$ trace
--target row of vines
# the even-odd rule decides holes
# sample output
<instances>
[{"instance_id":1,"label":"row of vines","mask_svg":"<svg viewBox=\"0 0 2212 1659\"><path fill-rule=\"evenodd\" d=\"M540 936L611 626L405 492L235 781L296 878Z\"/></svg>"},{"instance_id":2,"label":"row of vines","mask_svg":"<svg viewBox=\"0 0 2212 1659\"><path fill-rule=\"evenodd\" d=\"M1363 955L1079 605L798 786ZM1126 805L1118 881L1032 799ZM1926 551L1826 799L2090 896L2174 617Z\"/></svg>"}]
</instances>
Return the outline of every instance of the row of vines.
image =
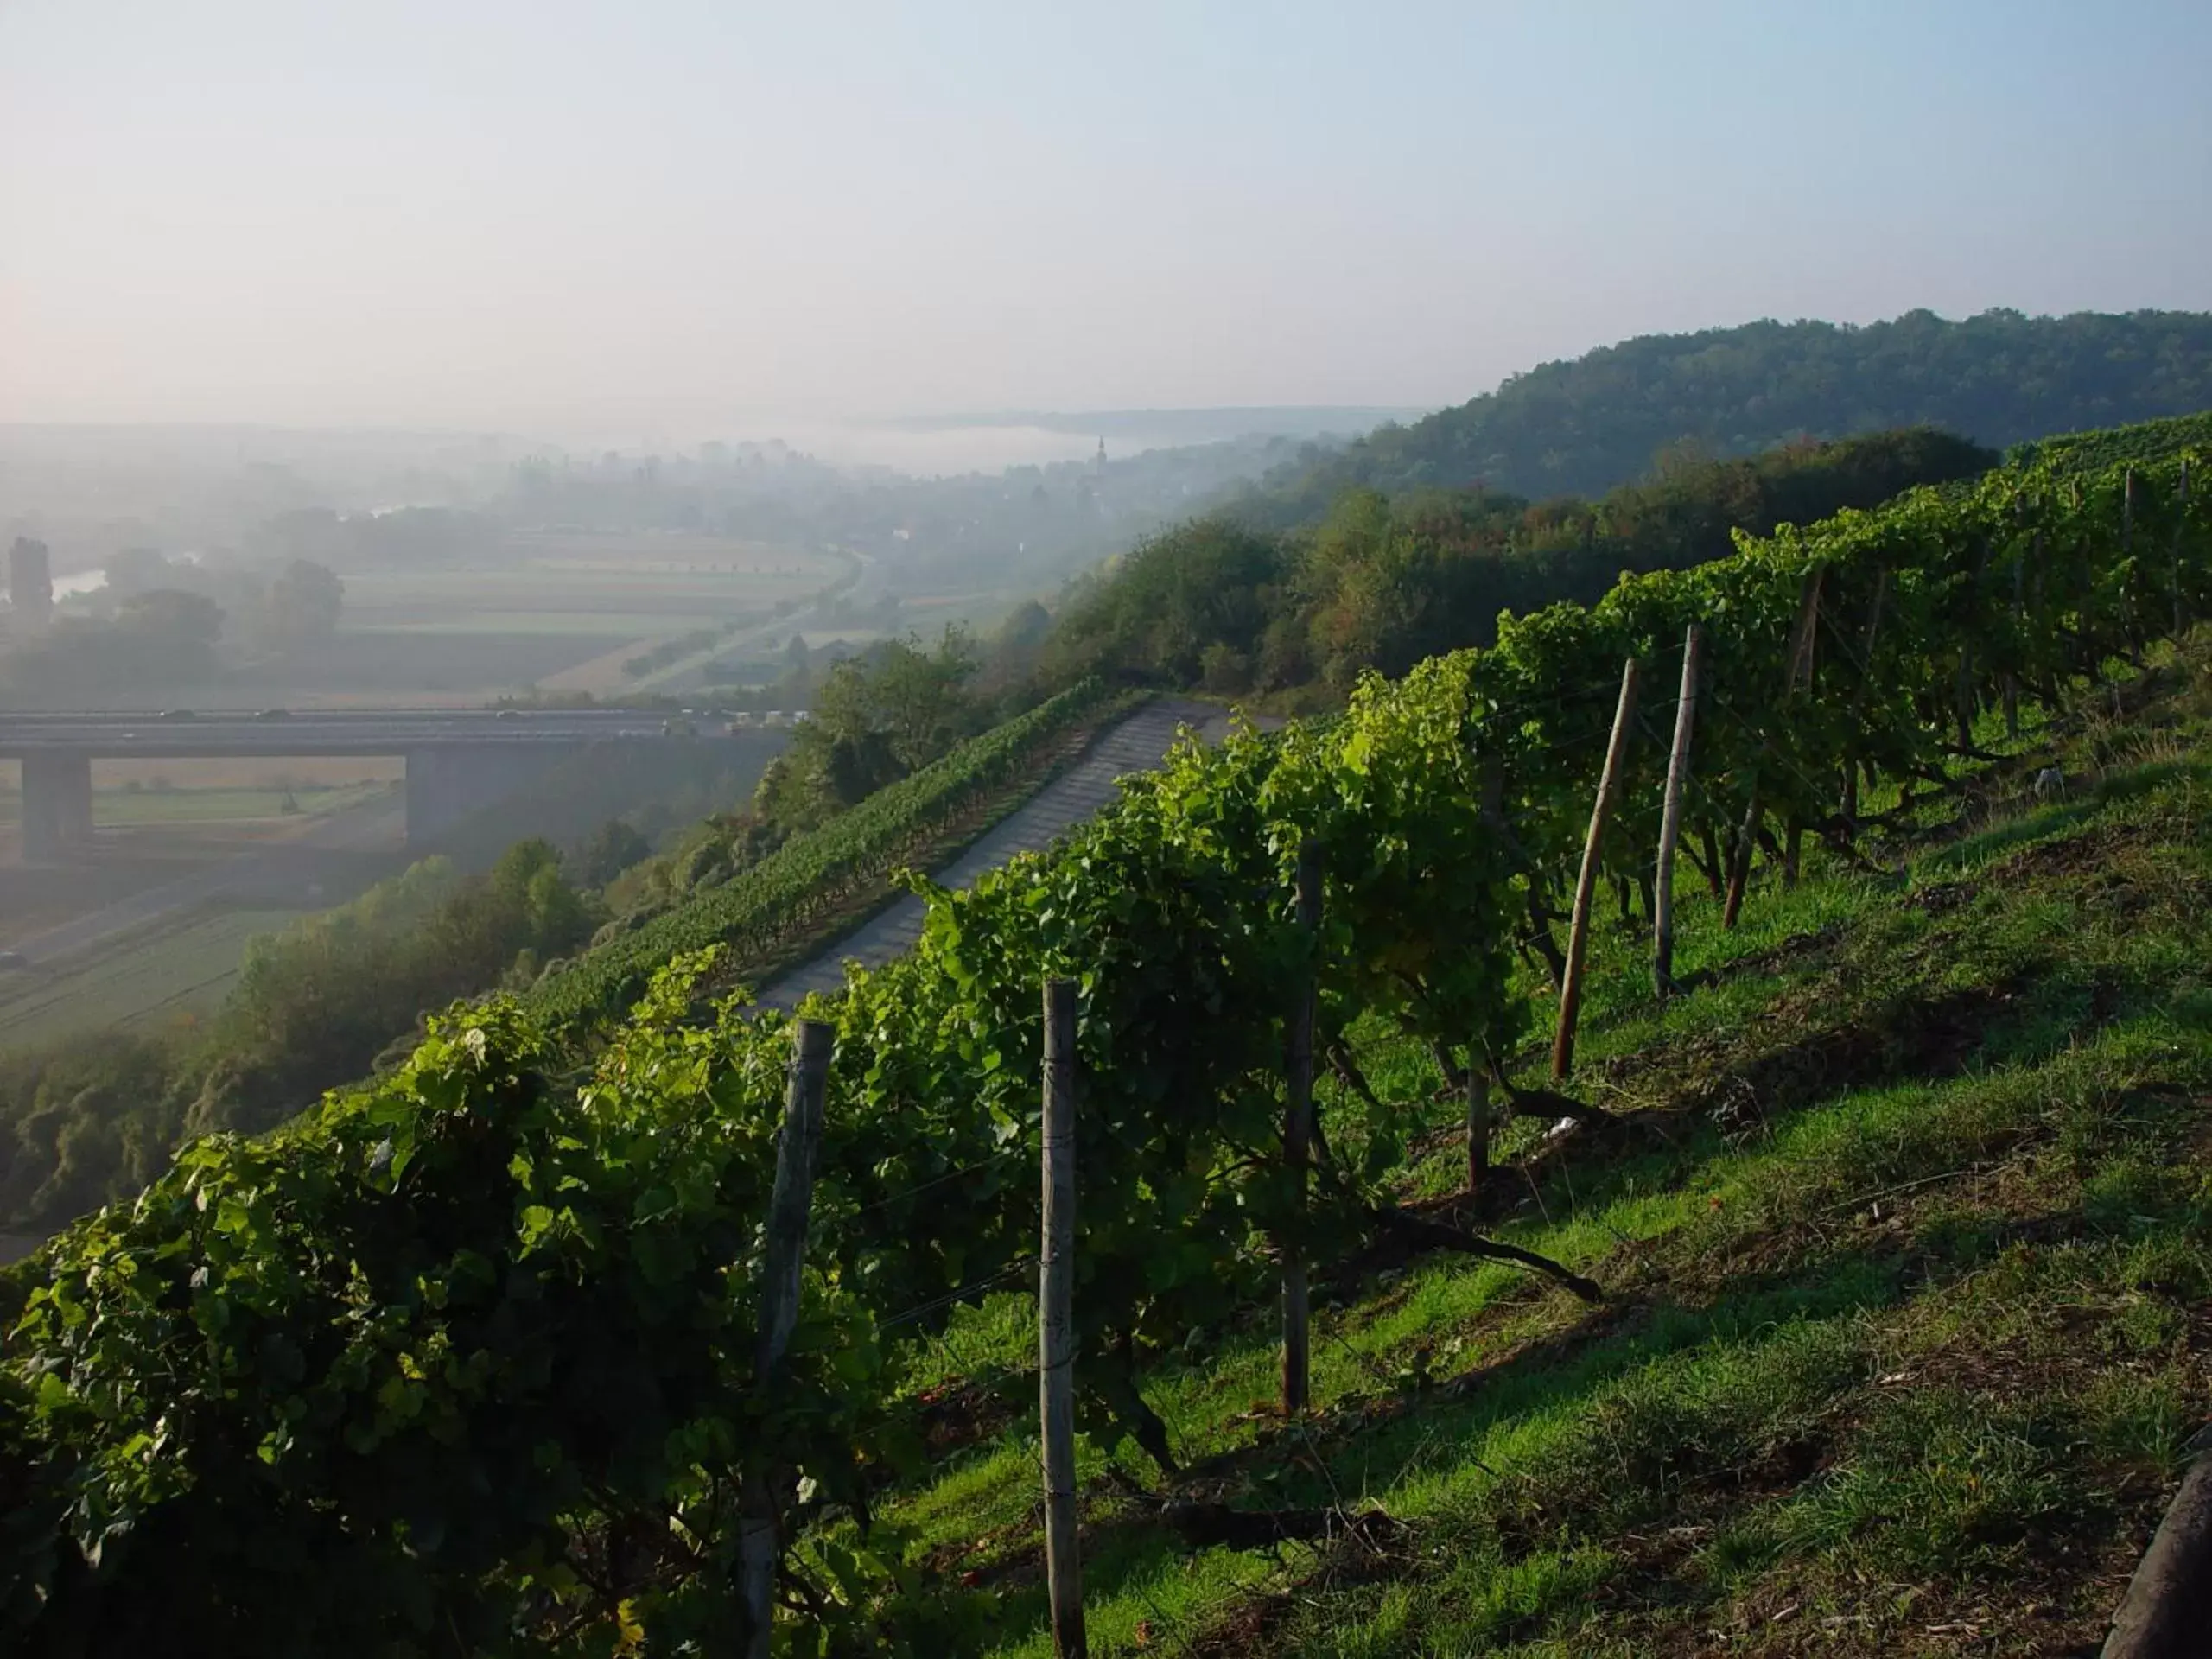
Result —
<instances>
[{"instance_id":1,"label":"row of vines","mask_svg":"<svg viewBox=\"0 0 2212 1659\"><path fill-rule=\"evenodd\" d=\"M1037 1257L1041 980L1073 979L1080 1002L1074 1308L1084 1421L1173 1469L1173 1450L1139 1387L1149 1360L1262 1302L1285 1258L1329 1261L1403 1222L1389 1197L1424 1108L1347 1091L1315 1139L1310 1185L1283 1158L1285 1046L1310 1005L1317 1052L1342 1058L1355 1019L1382 1017L1432 1045L1449 1073L1484 1075L1529 1035L1538 999L1519 963L1554 957L1625 659L1660 683L1690 623L1703 630L1704 677L1685 843L1717 891L1753 845L1780 864L1807 835L1849 847L1874 784L1941 780L1986 710L2066 703L2212 607L2212 512L2178 460L2086 475L2021 469L1754 542L1704 568L1626 580L1601 602L1505 621L1497 643L1362 684L1340 720L1179 748L1103 817L958 894L936 891L918 949L808 1012L836 1028L798 1323L772 1377L759 1373L762 1250L791 1024L730 998L702 1018L693 994L712 952L672 962L580 1080L558 1077L559 1029L513 1003L454 1012L400 1072L265 1140L201 1141L137 1203L83 1222L19 1274L0 1391L0 1614L22 1652L574 1653L726 1651L747 1638L735 1588L741 1493L774 1491L780 1513L780 1651L947 1653L976 1640L989 1607L918 1572L874 1508L922 1459L926 1414L908 1390L921 1343L960 1306L1030 1277ZM1667 745L1643 733L1629 750L1605 868L1630 893L1649 885ZM1294 900L1300 858L1322 875L1318 927Z\"/></svg>"},{"instance_id":2,"label":"row of vines","mask_svg":"<svg viewBox=\"0 0 2212 1659\"><path fill-rule=\"evenodd\" d=\"M821 918L842 908L857 891L883 880L989 796L1034 766L1041 753L1082 720L1098 712L1110 694L1099 681L1087 681L1003 723L779 849L739 877L554 969L528 996L531 1011L556 1026L616 1015L643 992L654 973L677 956L717 944L741 958L757 959L806 936Z\"/></svg>"}]
</instances>

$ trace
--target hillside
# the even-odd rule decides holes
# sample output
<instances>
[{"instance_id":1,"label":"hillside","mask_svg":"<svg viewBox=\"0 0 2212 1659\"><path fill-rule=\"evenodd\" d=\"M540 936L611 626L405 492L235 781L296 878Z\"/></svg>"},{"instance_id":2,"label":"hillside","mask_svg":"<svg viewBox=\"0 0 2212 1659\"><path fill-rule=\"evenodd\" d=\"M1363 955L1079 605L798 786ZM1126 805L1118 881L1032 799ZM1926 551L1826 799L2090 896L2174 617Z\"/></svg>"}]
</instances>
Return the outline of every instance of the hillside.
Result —
<instances>
[{"instance_id":1,"label":"hillside","mask_svg":"<svg viewBox=\"0 0 2212 1659\"><path fill-rule=\"evenodd\" d=\"M1497 490L1348 490L1313 525L1269 533L1228 514L1190 523L1143 543L1067 597L1043 654L1044 671L1058 683L1091 674L1220 693L1274 695L1305 707L1341 697L1363 671L1400 674L1427 656L1491 641L1502 611L1528 615L1560 600L1592 604L1624 573L1684 569L1732 554L1737 532L1768 536L1781 524L1812 524L1848 508L1872 509L1916 486L1961 482L1997 464L1996 453L1928 428L1789 446L1726 461L1675 461L1648 481L1618 486L1591 502L1562 498L1539 504Z\"/></svg>"},{"instance_id":2,"label":"hillside","mask_svg":"<svg viewBox=\"0 0 2212 1659\"><path fill-rule=\"evenodd\" d=\"M1273 1312L1257 1310L1146 1380L1183 1472L1167 1480L1133 1446L1083 1465L1085 1610L1093 1656L1190 1651L1213 1659L1484 1653L1599 1659L1681 1654L2091 1654L2173 1486L2184 1440L2212 1414L2212 1002L2203 965L2212 947L2212 642L2201 642L2153 697L2031 735L2013 760L1967 776L1864 845L1861 865L1821 859L1796 887L1758 894L1732 934L1709 905L1688 909L1678 966L1689 994L1655 1007L1647 929L1624 921L1600 928L1576 1091L1611 1115L1564 1136L1523 1118L1500 1148L1505 1167L1486 1202L1471 1203L1444 1080L1421 1044L1374 1023L1355 1033L1367 1083L1423 1129L1396 1193L1423 1218L1476 1226L1598 1280L1605 1300L1592 1306L1504 1264L1443 1252L1370 1249L1330 1274L1313 1334L1315 1410L1291 1423L1275 1412ZM944 1402L946 1466L894 1508L924 1561L1001 1599L1000 1656L1046 1656L1032 1430L1014 1409L1034 1356L1033 1302L1012 1295L953 1322L920 1397ZM1331 1078L1321 1115L1344 1129L1373 1110ZM1184 1505L1219 1503L1264 1520L1243 1539ZM2064 799L2037 800L2031 779L2048 763L2071 779ZM1527 1088L1548 1082L1535 1052L1513 1068Z\"/></svg>"},{"instance_id":3,"label":"hillside","mask_svg":"<svg viewBox=\"0 0 2212 1659\"><path fill-rule=\"evenodd\" d=\"M2205 1116L2212 1062L2205 988L2212 503L2183 487L2190 457L2079 474L2017 467L1776 535L1500 626L1497 642L1362 681L1335 719L1183 747L1049 852L929 899L916 950L784 1016L693 998L711 953L678 959L581 1071L562 1031L511 1001L455 1008L399 1068L260 1139L210 1136L137 1201L86 1219L0 1282L15 1318L0 1370L0 1614L23 1651L594 1653L775 1645L819 1655L1042 1653L1037 1389L1060 1561L1082 1553L1095 1650L1418 1654L1521 1642L1530 1654L1756 1650L2077 1652L2095 1633L2206 1410ZM1599 849L1585 849L1593 796L1614 806ZM1044 1280L1044 1364L1023 1287ZM1672 903L1679 949L1645 955ZM1694 709L1666 695L1695 659Z\"/></svg>"},{"instance_id":4,"label":"hillside","mask_svg":"<svg viewBox=\"0 0 2212 1659\"><path fill-rule=\"evenodd\" d=\"M2029 440L2212 408L2212 314L2166 312L2035 317L1997 309L1955 322L1922 310L1866 327L1768 321L1687 334L1643 336L1512 377L1494 392L1271 474L1236 509L1265 526L1313 520L1346 488L1486 487L1537 499L1567 493L1591 495L1646 476L1660 451L1679 446L1713 457L1751 454L1797 438L1834 438L1891 428L1931 424L1999 450Z\"/></svg>"}]
</instances>

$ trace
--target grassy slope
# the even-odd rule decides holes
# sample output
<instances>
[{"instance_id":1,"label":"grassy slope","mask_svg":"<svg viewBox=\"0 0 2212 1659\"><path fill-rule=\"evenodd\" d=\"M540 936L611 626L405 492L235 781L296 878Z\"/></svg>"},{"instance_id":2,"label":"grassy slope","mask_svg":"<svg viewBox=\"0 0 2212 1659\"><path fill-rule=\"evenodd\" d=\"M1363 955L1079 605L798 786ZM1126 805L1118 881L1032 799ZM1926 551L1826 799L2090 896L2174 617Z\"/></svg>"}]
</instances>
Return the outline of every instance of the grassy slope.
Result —
<instances>
[{"instance_id":1,"label":"grassy slope","mask_svg":"<svg viewBox=\"0 0 2212 1659\"><path fill-rule=\"evenodd\" d=\"M2026 745L2080 779L2066 803L2035 806L2018 766L1998 769L1883 852L1886 877L1815 866L1796 892L1758 891L1732 937L1687 888L1678 967L1700 982L1662 1014L1649 1001L1640 930L1613 930L1598 943L1577 1090L1623 1115L1618 1128L1545 1146L1541 1125L1516 1124L1489 1229L1592 1273L1609 1297L1592 1309L1502 1266L1431 1256L1349 1274L1316 1316L1314 1414L1293 1426L1274 1418L1268 1324L1196 1338L1186 1363L1150 1379L1188 1472L1177 1492L1255 1508L1378 1503L1395 1522L1320 1548L1192 1551L1154 1520L1159 1476L1140 1452L1084 1450L1085 1564L1092 1651L1330 1654L2089 1653L2171 1485L2182 1443L2212 1408L2212 720L2202 662L2183 690L2133 721ZM1034 1489L1029 1305L1008 1297L954 1326L928 1408L948 1433L938 1480L895 1506L932 1566L1001 1592L1006 1653L1043 1654ZM1427 1058L1370 1032L1363 1059L1384 1094L1437 1087ZM1448 1192L1465 1154L1443 1128L1414 1186ZM1339 1146L1357 1145L1357 1110L1325 1100ZM962 1381L1006 1376L1000 1406Z\"/></svg>"}]
</instances>

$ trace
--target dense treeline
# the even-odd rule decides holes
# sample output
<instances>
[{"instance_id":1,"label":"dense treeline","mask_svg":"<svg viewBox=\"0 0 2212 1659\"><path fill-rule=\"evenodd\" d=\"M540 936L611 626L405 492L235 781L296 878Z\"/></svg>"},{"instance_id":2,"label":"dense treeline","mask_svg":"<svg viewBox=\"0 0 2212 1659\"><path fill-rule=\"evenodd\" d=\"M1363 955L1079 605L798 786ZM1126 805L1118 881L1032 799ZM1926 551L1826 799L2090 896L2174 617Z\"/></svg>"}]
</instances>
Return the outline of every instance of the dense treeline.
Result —
<instances>
[{"instance_id":1,"label":"dense treeline","mask_svg":"<svg viewBox=\"0 0 2212 1659\"><path fill-rule=\"evenodd\" d=\"M1767 321L1690 334L1643 336L1512 377L1497 391L1402 428L1385 428L1338 452L1276 471L1238 505L1244 516L1271 529L1313 519L1350 486L1404 490L1483 487L1533 496L1599 493L1643 474L1656 452L1681 444L1714 456L1744 455L1799 438L1837 438L1890 428L1932 424L1999 449L2039 437L2212 408L2212 314L2152 311L2035 317L2001 308L1954 322L1922 309L1869 327Z\"/></svg>"},{"instance_id":2,"label":"dense treeline","mask_svg":"<svg viewBox=\"0 0 2212 1659\"><path fill-rule=\"evenodd\" d=\"M1363 671L1398 674L1429 655L1491 639L1501 611L1526 614L1559 600L1595 601L1624 573L1685 568L1730 554L1737 531L1764 536L1783 523L1808 523L1847 508L1872 508L1914 486L1968 479L1998 462L1996 454L1938 430L1916 429L1821 444L1794 444L1749 460L1665 462L1654 477L1590 501L1566 498L1538 503L1491 491L1421 490L1394 498L1365 487L1347 492L1316 527L1273 533L1224 514L1185 525L1143 544L1066 602L1042 660L1047 678L1102 673L1224 693L1280 693L1311 687L1318 696L1341 696Z\"/></svg>"},{"instance_id":3,"label":"dense treeline","mask_svg":"<svg viewBox=\"0 0 2212 1659\"><path fill-rule=\"evenodd\" d=\"M1307 1167L1286 1161L1283 1066L1294 1024L1326 1055L1366 1016L1427 1039L1464 1091L1471 1184L1487 1185L1485 1082L1549 996L1514 950L1549 931L1573 869L1624 658L1656 674L1695 623L1707 651L1689 833L1727 853L1815 828L1848 849L1872 791L1937 783L1984 710L2035 702L2056 712L2212 607L2212 504L2165 463L2087 475L2018 471L1747 543L1735 556L1624 581L1592 607L1559 603L1395 681L1364 676L1343 720L1183 749L1052 855L1021 860L962 894L935 893L920 948L817 1010L836 1032L798 1325L782 1370L760 1375L764 1238L791 1033L779 1017L696 1019L683 960L578 1084L561 1074L549 1033L512 1005L464 1012L378 1087L338 1098L278 1137L204 1141L136 1205L88 1221L10 1281L24 1301L0 1381L0 1485L11 1497L0 1599L29 1651L63 1653L168 1643L192 1651L562 1653L735 1649L748 1633L733 1589L746 1516L769 1506L795 1652L956 1652L979 1604L911 1563L874 1499L926 1454L900 1386L950 1310L1027 1273L1035 1249L1039 976L1075 980L1080 1000L1076 1375L1096 1428L1130 1433L1166 1468L1175 1450L1138 1389L1146 1357L1190 1351L1263 1294L1278 1267L1419 1224L1389 1207L1421 1108L1345 1090ZM1637 744L1606 866L1632 878L1649 868L1662 748ZM1307 857L1321 887L1317 923L1287 899Z\"/></svg>"},{"instance_id":4,"label":"dense treeline","mask_svg":"<svg viewBox=\"0 0 2212 1659\"><path fill-rule=\"evenodd\" d=\"M120 552L106 567L107 582L79 607L38 632L28 632L0 644L0 694L18 707L60 706L110 700L120 694L157 695L164 687L219 683L229 668L243 661L290 658L334 633L343 611L344 582L324 566L297 559L274 569L169 559L150 549Z\"/></svg>"},{"instance_id":5,"label":"dense treeline","mask_svg":"<svg viewBox=\"0 0 2212 1659\"><path fill-rule=\"evenodd\" d=\"M450 564L484 557L498 552L503 531L497 519L484 514L445 507L404 507L385 512L343 514L328 508L294 509L264 520L246 536L248 555L264 559L307 559L341 569L368 569L384 566Z\"/></svg>"}]
</instances>

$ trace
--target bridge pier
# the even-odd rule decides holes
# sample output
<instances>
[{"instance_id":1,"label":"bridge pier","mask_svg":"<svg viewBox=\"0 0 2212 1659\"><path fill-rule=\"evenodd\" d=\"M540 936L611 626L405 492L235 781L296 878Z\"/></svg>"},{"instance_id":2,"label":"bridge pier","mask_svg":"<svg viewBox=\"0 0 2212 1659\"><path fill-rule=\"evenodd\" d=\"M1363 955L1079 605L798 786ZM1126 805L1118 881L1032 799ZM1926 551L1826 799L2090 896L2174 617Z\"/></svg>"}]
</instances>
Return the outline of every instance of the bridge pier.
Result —
<instances>
[{"instance_id":1,"label":"bridge pier","mask_svg":"<svg viewBox=\"0 0 2212 1659\"><path fill-rule=\"evenodd\" d=\"M47 751L27 753L21 760L22 794L21 856L27 863L63 860L75 850L89 849L93 831L91 755L84 751Z\"/></svg>"},{"instance_id":2,"label":"bridge pier","mask_svg":"<svg viewBox=\"0 0 2212 1659\"><path fill-rule=\"evenodd\" d=\"M486 745L449 745L411 750L405 753L405 838L410 849L423 849L476 813L496 804L580 751L581 746L542 743Z\"/></svg>"}]
</instances>

